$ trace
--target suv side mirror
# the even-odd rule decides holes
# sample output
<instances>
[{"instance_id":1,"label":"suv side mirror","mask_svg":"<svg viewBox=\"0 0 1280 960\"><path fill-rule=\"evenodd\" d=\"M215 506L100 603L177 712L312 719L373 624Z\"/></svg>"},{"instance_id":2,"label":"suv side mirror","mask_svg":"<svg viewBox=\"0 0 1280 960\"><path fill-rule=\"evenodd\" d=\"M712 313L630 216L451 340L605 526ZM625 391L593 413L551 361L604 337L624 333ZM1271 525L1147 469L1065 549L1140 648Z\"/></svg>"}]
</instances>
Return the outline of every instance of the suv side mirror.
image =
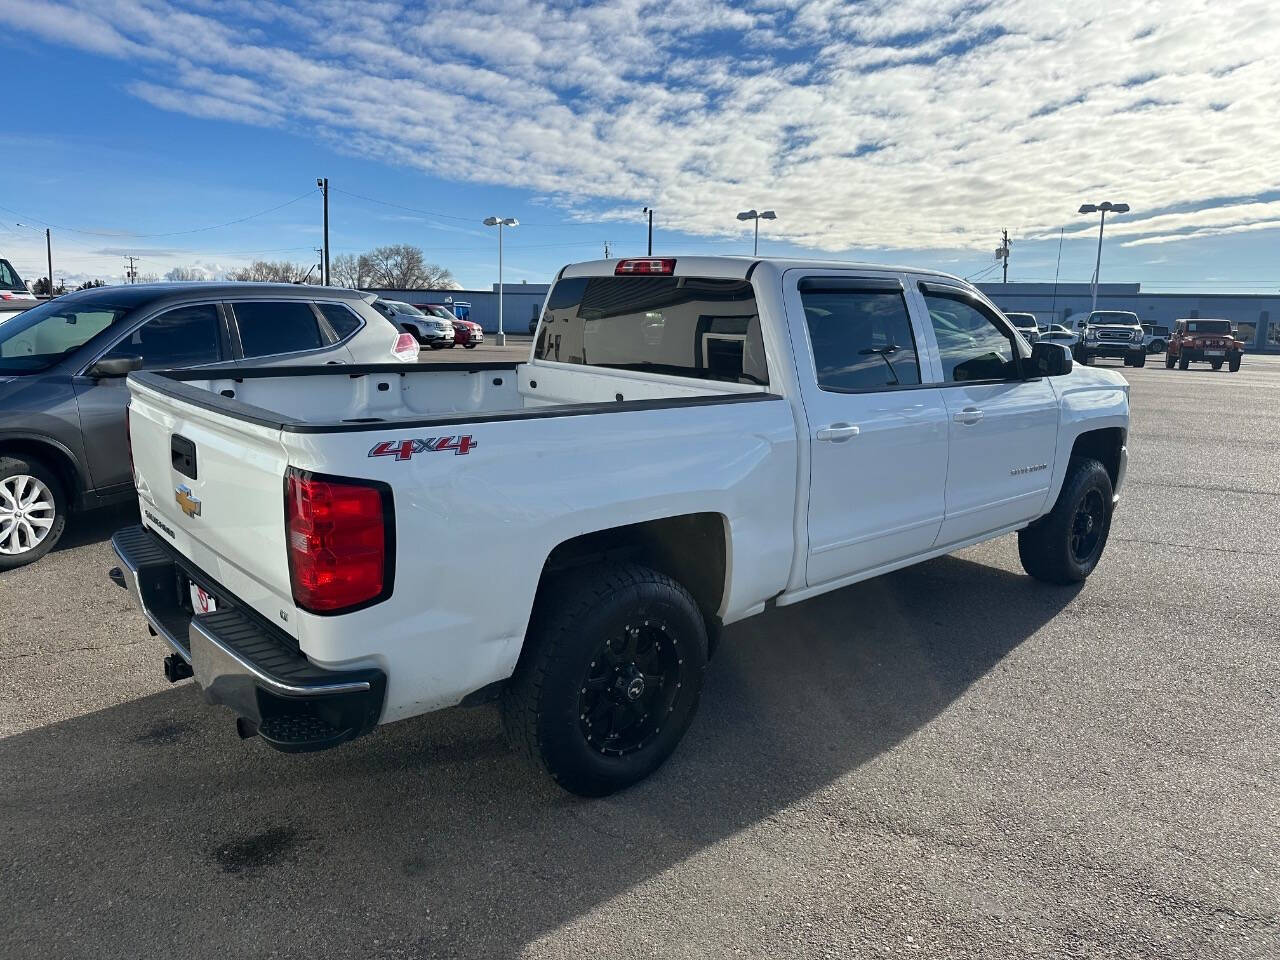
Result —
<instances>
[{"instance_id":1,"label":"suv side mirror","mask_svg":"<svg viewBox=\"0 0 1280 960\"><path fill-rule=\"evenodd\" d=\"M1032 346L1031 358L1027 361L1029 377L1050 377L1064 375L1072 371L1073 361L1070 349L1062 344L1046 341L1037 341Z\"/></svg>"},{"instance_id":2,"label":"suv side mirror","mask_svg":"<svg viewBox=\"0 0 1280 960\"><path fill-rule=\"evenodd\" d=\"M143 357L134 355L100 359L85 372L87 376L97 379L119 378L125 376L132 371L140 369L143 364Z\"/></svg>"}]
</instances>

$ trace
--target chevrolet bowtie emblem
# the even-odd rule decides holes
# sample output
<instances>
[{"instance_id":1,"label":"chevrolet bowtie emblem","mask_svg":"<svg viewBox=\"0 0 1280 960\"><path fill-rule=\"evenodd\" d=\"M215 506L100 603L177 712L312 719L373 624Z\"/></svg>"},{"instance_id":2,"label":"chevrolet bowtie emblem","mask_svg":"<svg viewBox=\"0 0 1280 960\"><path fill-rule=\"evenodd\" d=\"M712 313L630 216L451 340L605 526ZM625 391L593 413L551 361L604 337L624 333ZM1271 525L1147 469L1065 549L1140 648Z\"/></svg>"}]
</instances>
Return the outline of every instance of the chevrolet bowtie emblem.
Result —
<instances>
[{"instance_id":1,"label":"chevrolet bowtie emblem","mask_svg":"<svg viewBox=\"0 0 1280 960\"><path fill-rule=\"evenodd\" d=\"M175 488L175 501L186 515L193 518L201 514L201 500L197 498L185 483Z\"/></svg>"}]
</instances>

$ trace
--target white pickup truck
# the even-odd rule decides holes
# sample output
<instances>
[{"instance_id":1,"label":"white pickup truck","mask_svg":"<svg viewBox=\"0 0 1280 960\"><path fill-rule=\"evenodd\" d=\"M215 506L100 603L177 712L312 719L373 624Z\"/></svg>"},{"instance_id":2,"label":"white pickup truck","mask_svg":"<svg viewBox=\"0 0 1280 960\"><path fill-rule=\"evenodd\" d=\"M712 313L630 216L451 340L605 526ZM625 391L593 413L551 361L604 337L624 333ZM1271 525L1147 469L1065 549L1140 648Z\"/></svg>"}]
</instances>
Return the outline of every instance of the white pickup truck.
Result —
<instances>
[{"instance_id":1,"label":"white pickup truck","mask_svg":"<svg viewBox=\"0 0 1280 960\"><path fill-rule=\"evenodd\" d=\"M709 656L724 625L1015 530L1024 567L1034 577L1060 584L1088 577L1102 553L1126 469L1129 387L1116 372L1076 367L1062 345L1025 343L996 308L969 284L943 274L836 262L691 257L609 260L569 265L555 278L528 362L140 372L129 376L131 446L143 523L115 534L116 581L132 591L149 623L173 647L165 668L171 681L193 676L209 700L233 708L240 732L292 752L333 746L386 723L445 707L500 699L505 726L515 745L570 792L599 796L637 781L663 763L692 721Z\"/></svg>"}]
</instances>

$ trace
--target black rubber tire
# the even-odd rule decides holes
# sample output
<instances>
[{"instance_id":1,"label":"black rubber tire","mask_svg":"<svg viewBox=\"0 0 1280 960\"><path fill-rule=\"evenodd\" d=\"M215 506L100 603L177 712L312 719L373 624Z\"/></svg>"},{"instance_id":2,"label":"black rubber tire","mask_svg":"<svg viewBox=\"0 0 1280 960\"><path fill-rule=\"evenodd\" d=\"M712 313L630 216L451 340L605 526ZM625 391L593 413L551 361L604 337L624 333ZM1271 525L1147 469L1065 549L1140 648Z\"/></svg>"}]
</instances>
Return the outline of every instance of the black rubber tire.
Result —
<instances>
[{"instance_id":1,"label":"black rubber tire","mask_svg":"<svg viewBox=\"0 0 1280 960\"><path fill-rule=\"evenodd\" d=\"M1135 358L1132 365L1139 368L1145 367L1146 363L1146 356L1147 355L1143 354Z\"/></svg>"},{"instance_id":2,"label":"black rubber tire","mask_svg":"<svg viewBox=\"0 0 1280 960\"><path fill-rule=\"evenodd\" d=\"M1051 512L1020 531L1018 537L1019 555L1024 570L1034 578L1051 584L1070 584L1080 582L1090 575L1105 549L1112 518L1112 483L1105 467L1097 460L1085 457L1072 457L1059 496ZM1089 492L1096 489L1102 496L1105 520L1097 546L1090 558L1083 563L1074 556L1071 547L1072 526L1079 506Z\"/></svg>"},{"instance_id":3,"label":"black rubber tire","mask_svg":"<svg viewBox=\"0 0 1280 960\"><path fill-rule=\"evenodd\" d=\"M1088 353L1082 353L1081 358L1082 364L1086 366L1092 366L1094 362L1094 356Z\"/></svg>"},{"instance_id":4,"label":"black rubber tire","mask_svg":"<svg viewBox=\"0 0 1280 960\"><path fill-rule=\"evenodd\" d=\"M1177 359L1176 357L1170 354L1166 354L1165 361L1165 365L1166 369L1173 369Z\"/></svg>"},{"instance_id":5,"label":"black rubber tire","mask_svg":"<svg viewBox=\"0 0 1280 960\"><path fill-rule=\"evenodd\" d=\"M1178 369L1183 371L1187 370L1189 366L1189 362L1184 356L1180 356L1178 360Z\"/></svg>"},{"instance_id":6,"label":"black rubber tire","mask_svg":"<svg viewBox=\"0 0 1280 960\"><path fill-rule=\"evenodd\" d=\"M477 348L478 344L474 342L470 342L464 345L466 349L472 349Z\"/></svg>"},{"instance_id":7,"label":"black rubber tire","mask_svg":"<svg viewBox=\"0 0 1280 960\"><path fill-rule=\"evenodd\" d=\"M39 459L26 457L0 456L0 480L22 474L36 477L51 491L54 502L54 520L45 539L33 549L17 555L0 554L0 571L18 568L37 561L54 547L64 532L68 511L68 503L63 483L56 473Z\"/></svg>"},{"instance_id":8,"label":"black rubber tire","mask_svg":"<svg viewBox=\"0 0 1280 960\"><path fill-rule=\"evenodd\" d=\"M1211 362L1211 368L1215 371L1220 370L1223 365L1223 360L1216 360Z\"/></svg>"},{"instance_id":9,"label":"black rubber tire","mask_svg":"<svg viewBox=\"0 0 1280 960\"><path fill-rule=\"evenodd\" d=\"M1125 367L1129 367L1133 365L1133 362L1127 357L1123 359L1123 363Z\"/></svg>"},{"instance_id":10,"label":"black rubber tire","mask_svg":"<svg viewBox=\"0 0 1280 960\"><path fill-rule=\"evenodd\" d=\"M679 744L696 711L706 666L708 645L705 623L694 599L682 585L664 574L638 564L610 562L578 569L541 587L519 662L501 697L502 726L513 746L536 768L550 775L565 790L583 796L602 797L642 780L659 767ZM670 713L651 742L624 756L606 756L591 746L581 728L579 712L581 685L602 639L619 629L631 618L648 614L663 619L670 629L682 663L679 688Z\"/></svg>"},{"instance_id":11,"label":"black rubber tire","mask_svg":"<svg viewBox=\"0 0 1280 960\"><path fill-rule=\"evenodd\" d=\"M1240 368L1243 355L1237 352L1230 356L1228 362L1228 368L1230 372L1238 372Z\"/></svg>"}]
</instances>

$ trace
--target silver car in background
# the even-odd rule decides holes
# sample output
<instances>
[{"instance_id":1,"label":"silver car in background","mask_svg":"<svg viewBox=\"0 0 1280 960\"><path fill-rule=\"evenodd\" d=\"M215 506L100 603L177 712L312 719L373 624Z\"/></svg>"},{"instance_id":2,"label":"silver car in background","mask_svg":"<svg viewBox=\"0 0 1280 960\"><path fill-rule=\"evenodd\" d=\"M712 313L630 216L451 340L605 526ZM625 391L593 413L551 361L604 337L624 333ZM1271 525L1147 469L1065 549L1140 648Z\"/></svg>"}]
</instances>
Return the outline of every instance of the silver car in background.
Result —
<instances>
[{"instance_id":1,"label":"silver car in background","mask_svg":"<svg viewBox=\"0 0 1280 960\"><path fill-rule=\"evenodd\" d=\"M413 305L401 301L378 298L372 302L372 306L395 325L400 330L413 336L419 344L435 349L452 348L455 343L455 331L452 323L444 317L428 314Z\"/></svg>"}]
</instances>

